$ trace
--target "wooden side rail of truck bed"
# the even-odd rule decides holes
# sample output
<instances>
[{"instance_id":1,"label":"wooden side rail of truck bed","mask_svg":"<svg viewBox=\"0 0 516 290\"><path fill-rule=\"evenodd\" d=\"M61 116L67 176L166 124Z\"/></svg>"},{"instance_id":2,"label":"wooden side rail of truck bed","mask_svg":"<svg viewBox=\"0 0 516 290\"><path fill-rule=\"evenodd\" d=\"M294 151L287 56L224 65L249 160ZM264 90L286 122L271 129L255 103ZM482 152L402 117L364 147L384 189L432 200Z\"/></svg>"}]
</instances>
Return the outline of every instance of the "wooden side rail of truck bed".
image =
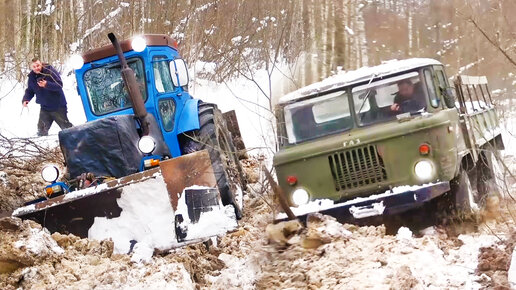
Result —
<instances>
[{"instance_id":1,"label":"wooden side rail of truck bed","mask_svg":"<svg viewBox=\"0 0 516 290\"><path fill-rule=\"evenodd\" d=\"M495 106L492 99L488 84L487 77L483 76L474 76L458 75L454 82L457 95L457 106L459 110L461 119L462 130L467 141L469 147L476 159L479 149L487 143L492 142L501 135L500 123Z\"/></svg>"}]
</instances>

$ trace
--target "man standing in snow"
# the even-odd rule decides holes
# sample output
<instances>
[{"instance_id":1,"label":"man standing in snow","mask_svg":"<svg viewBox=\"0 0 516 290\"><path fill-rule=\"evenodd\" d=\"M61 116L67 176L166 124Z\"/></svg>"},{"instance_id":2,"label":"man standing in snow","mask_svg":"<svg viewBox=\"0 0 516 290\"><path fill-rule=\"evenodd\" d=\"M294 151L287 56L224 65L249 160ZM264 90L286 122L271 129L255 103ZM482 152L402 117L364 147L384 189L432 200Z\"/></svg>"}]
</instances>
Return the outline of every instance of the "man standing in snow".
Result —
<instances>
[{"instance_id":1,"label":"man standing in snow","mask_svg":"<svg viewBox=\"0 0 516 290\"><path fill-rule=\"evenodd\" d=\"M28 76L28 87L22 100L23 105L25 108L36 93L36 102L41 106L38 124L38 136L47 136L50 128L54 120L62 130L73 126L69 121L67 117L67 105L64 93L62 88L63 84L59 73L51 66L47 64L43 64L38 58L33 58L31 64L31 71Z\"/></svg>"}]
</instances>

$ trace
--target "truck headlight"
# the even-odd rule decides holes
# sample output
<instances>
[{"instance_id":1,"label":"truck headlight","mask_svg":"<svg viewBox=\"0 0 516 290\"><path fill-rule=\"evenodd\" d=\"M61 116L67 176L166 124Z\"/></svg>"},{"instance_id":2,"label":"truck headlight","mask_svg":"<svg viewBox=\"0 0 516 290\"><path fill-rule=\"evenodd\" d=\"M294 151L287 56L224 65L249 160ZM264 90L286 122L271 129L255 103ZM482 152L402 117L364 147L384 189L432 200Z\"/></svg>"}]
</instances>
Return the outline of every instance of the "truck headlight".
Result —
<instances>
[{"instance_id":1,"label":"truck headlight","mask_svg":"<svg viewBox=\"0 0 516 290\"><path fill-rule=\"evenodd\" d=\"M153 152L156 144L153 138L149 136L144 136L139 140L138 145L139 150L145 154L149 154Z\"/></svg>"},{"instance_id":2,"label":"truck headlight","mask_svg":"<svg viewBox=\"0 0 516 290\"><path fill-rule=\"evenodd\" d=\"M415 175L422 181L427 181L431 180L434 176L434 167L432 162L428 160L422 160L417 162L414 168Z\"/></svg>"},{"instance_id":3,"label":"truck headlight","mask_svg":"<svg viewBox=\"0 0 516 290\"><path fill-rule=\"evenodd\" d=\"M302 205L308 203L309 199L309 195L307 191L305 189L299 188L292 193L292 202L297 206Z\"/></svg>"},{"instance_id":4,"label":"truck headlight","mask_svg":"<svg viewBox=\"0 0 516 290\"><path fill-rule=\"evenodd\" d=\"M146 41L143 37L139 36L135 36L137 37L134 37L131 43L131 45L132 49L136 52L140 52L144 50L146 47Z\"/></svg>"},{"instance_id":5,"label":"truck headlight","mask_svg":"<svg viewBox=\"0 0 516 290\"><path fill-rule=\"evenodd\" d=\"M59 175L59 171L57 167L54 165L47 165L42 169L41 174L42 178L47 182L53 183L54 182L58 179Z\"/></svg>"}]
</instances>

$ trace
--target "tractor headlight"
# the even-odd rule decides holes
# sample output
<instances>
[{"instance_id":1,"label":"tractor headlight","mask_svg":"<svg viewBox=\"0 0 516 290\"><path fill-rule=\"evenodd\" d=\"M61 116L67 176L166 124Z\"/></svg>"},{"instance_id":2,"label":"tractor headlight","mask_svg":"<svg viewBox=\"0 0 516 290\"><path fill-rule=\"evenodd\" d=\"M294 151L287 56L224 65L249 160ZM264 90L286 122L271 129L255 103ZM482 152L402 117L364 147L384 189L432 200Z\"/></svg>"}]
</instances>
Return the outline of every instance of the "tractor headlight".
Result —
<instances>
[{"instance_id":1,"label":"tractor headlight","mask_svg":"<svg viewBox=\"0 0 516 290\"><path fill-rule=\"evenodd\" d=\"M434 167L433 163L429 160L422 160L417 162L414 168L415 175L422 181L427 181L431 180L434 176Z\"/></svg>"},{"instance_id":2,"label":"tractor headlight","mask_svg":"<svg viewBox=\"0 0 516 290\"><path fill-rule=\"evenodd\" d=\"M146 41L143 37L139 36L135 36L137 37L134 37L131 43L131 45L132 49L136 52L140 52L144 50L146 47Z\"/></svg>"},{"instance_id":3,"label":"tractor headlight","mask_svg":"<svg viewBox=\"0 0 516 290\"><path fill-rule=\"evenodd\" d=\"M47 166L46 166L42 169L41 174L42 178L47 182L53 183L54 182L58 179L59 175L59 171L57 167L54 165L49 165Z\"/></svg>"},{"instance_id":4,"label":"tractor headlight","mask_svg":"<svg viewBox=\"0 0 516 290\"><path fill-rule=\"evenodd\" d=\"M149 154L153 152L155 148L156 144L153 138L149 136L144 136L139 140L138 145L139 150L145 154Z\"/></svg>"},{"instance_id":5,"label":"tractor headlight","mask_svg":"<svg viewBox=\"0 0 516 290\"><path fill-rule=\"evenodd\" d=\"M77 70L81 69L84 64L84 60L82 56L77 54L76 55L72 55L70 58L70 62L72 66L75 70Z\"/></svg>"},{"instance_id":6,"label":"tractor headlight","mask_svg":"<svg viewBox=\"0 0 516 290\"><path fill-rule=\"evenodd\" d=\"M299 188L292 193L292 202L297 206L302 205L308 203L309 199L309 195L307 191L305 189Z\"/></svg>"}]
</instances>

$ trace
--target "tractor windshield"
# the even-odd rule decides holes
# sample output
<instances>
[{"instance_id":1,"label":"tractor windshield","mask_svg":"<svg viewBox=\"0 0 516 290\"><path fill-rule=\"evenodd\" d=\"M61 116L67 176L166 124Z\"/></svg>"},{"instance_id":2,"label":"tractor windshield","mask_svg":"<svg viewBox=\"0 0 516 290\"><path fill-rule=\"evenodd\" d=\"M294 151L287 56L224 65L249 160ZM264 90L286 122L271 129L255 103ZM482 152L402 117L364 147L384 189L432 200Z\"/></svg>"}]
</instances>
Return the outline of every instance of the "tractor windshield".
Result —
<instances>
[{"instance_id":1,"label":"tractor windshield","mask_svg":"<svg viewBox=\"0 0 516 290\"><path fill-rule=\"evenodd\" d=\"M397 114L409 113L414 114L426 109L426 103L423 85L417 72L412 72L398 76L387 78L365 85L357 86L352 89L353 100L355 108L359 126L369 125L395 119Z\"/></svg>"},{"instance_id":2,"label":"tractor windshield","mask_svg":"<svg viewBox=\"0 0 516 290\"><path fill-rule=\"evenodd\" d=\"M84 81L87 91L93 114L98 115L103 115L126 108L131 107L131 101L123 82L120 63L114 63L88 70L84 75ZM132 58L127 60L129 65L135 73L137 81L143 98L145 102L147 98L145 76L143 63L140 58Z\"/></svg>"},{"instance_id":3,"label":"tractor windshield","mask_svg":"<svg viewBox=\"0 0 516 290\"><path fill-rule=\"evenodd\" d=\"M288 138L288 142L292 144L340 132L351 129L353 124L352 118L350 113L348 95L346 91L340 91L305 100L286 105L284 108L285 122Z\"/></svg>"}]
</instances>

